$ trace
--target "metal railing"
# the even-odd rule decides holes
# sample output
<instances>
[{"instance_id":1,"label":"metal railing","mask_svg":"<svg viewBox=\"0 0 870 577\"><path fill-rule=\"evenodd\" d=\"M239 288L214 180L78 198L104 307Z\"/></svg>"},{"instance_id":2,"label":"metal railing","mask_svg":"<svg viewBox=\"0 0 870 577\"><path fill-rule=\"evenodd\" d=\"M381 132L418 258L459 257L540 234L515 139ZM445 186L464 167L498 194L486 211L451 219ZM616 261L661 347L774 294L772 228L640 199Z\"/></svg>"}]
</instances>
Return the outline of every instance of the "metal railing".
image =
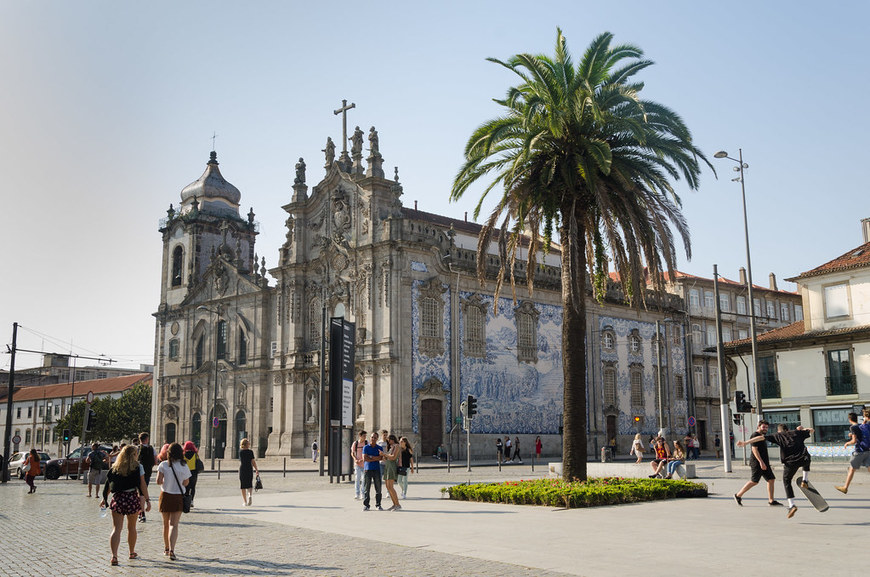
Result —
<instances>
[{"instance_id":1,"label":"metal railing","mask_svg":"<svg viewBox=\"0 0 870 577\"><path fill-rule=\"evenodd\" d=\"M760 391L762 399L781 398L780 380L761 380L761 389Z\"/></svg>"},{"instance_id":2,"label":"metal railing","mask_svg":"<svg viewBox=\"0 0 870 577\"><path fill-rule=\"evenodd\" d=\"M834 375L826 377L826 387L827 395L841 395L856 394L857 392L856 381L856 374L848 374L846 375Z\"/></svg>"}]
</instances>

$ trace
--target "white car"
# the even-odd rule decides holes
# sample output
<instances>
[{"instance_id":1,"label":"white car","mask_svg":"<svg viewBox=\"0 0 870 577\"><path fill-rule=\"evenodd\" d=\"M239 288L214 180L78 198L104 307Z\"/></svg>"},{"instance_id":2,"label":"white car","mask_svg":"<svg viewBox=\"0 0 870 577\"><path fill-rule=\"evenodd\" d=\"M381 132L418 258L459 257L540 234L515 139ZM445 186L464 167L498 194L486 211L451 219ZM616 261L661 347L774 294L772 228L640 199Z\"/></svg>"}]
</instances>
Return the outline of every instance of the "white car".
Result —
<instances>
[{"instance_id":1,"label":"white car","mask_svg":"<svg viewBox=\"0 0 870 577\"><path fill-rule=\"evenodd\" d=\"M14 452L8 463L8 467L9 471L20 479L24 479L24 472L22 468L29 454L29 451L24 452ZM46 464L50 459L49 453L43 452L37 452L40 457L41 474L44 475Z\"/></svg>"}]
</instances>

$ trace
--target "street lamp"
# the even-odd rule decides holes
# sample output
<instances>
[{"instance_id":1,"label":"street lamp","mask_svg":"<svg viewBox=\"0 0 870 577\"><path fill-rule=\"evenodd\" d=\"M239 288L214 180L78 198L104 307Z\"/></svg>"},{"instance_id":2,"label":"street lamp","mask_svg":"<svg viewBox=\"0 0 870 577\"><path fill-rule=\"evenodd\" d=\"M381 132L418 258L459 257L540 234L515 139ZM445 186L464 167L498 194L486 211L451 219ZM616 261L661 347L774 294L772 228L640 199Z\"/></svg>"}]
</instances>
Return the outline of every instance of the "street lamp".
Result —
<instances>
[{"instance_id":1,"label":"street lamp","mask_svg":"<svg viewBox=\"0 0 870 577\"><path fill-rule=\"evenodd\" d=\"M757 353L757 336L753 288L750 248L744 177L744 170L750 166L743 162L741 147L737 159L730 157L726 151L718 151L713 156L718 159L728 159L737 163L733 170L739 173L739 177L732 180L739 181L741 185L747 265L747 278L750 316L751 350L755 382L754 388L756 401L756 409L758 420L762 420L762 403L760 377Z\"/></svg>"},{"instance_id":2,"label":"street lamp","mask_svg":"<svg viewBox=\"0 0 870 577\"><path fill-rule=\"evenodd\" d=\"M215 468L217 442L215 431L214 420L217 419L218 401L218 341L217 326L215 325L213 334L215 343L214 350L215 354L214 359L214 385L213 402L212 423L210 423L208 428L210 432L211 442L211 467L213 471ZM212 313L219 319L221 315L220 310L214 310L203 305L199 305L196 310L200 310Z\"/></svg>"}]
</instances>

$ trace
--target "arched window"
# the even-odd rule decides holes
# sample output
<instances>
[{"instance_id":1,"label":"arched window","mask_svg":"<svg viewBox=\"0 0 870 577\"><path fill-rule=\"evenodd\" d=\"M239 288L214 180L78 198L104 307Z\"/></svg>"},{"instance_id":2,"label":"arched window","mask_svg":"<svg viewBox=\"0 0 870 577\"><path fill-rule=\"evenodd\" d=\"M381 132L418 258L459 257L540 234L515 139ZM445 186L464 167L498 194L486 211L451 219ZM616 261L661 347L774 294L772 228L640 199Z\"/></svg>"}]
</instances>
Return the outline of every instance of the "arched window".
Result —
<instances>
[{"instance_id":1,"label":"arched window","mask_svg":"<svg viewBox=\"0 0 870 577\"><path fill-rule=\"evenodd\" d=\"M630 371L631 402L633 407L644 407L643 382L643 374L641 366L633 366Z\"/></svg>"},{"instance_id":2,"label":"arched window","mask_svg":"<svg viewBox=\"0 0 870 577\"><path fill-rule=\"evenodd\" d=\"M225 359L227 351L227 325L226 321L220 320L217 324L217 359Z\"/></svg>"},{"instance_id":3,"label":"arched window","mask_svg":"<svg viewBox=\"0 0 870 577\"><path fill-rule=\"evenodd\" d=\"M196 342L195 357L195 368L198 369L201 367L204 361L204 335L200 335Z\"/></svg>"},{"instance_id":4,"label":"arched window","mask_svg":"<svg viewBox=\"0 0 870 577\"><path fill-rule=\"evenodd\" d=\"M639 336L635 330L629 337L629 349L632 354L641 354L641 340Z\"/></svg>"},{"instance_id":5,"label":"arched window","mask_svg":"<svg viewBox=\"0 0 870 577\"><path fill-rule=\"evenodd\" d=\"M170 423L166 423L165 428L165 432L164 441L167 443L172 443L176 441L176 424L171 422Z\"/></svg>"},{"instance_id":6,"label":"arched window","mask_svg":"<svg viewBox=\"0 0 870 577\"><path fill-rule=\"evenodd\" d=\"M611 366L606 366L603 373L604 379L604 402L605 406L616 406L616 369Z\"/></svg>"},{"instance_id":7,"label":"arched window","mask_svg":"<svg viewBox=\"0 0 870 577\"><path fill-rule=\"evenodd\" d=\"M169 341L169 359L175 361L173 360L178 360L179 354L179 339L174 338Z\"/></svg>"},{"instance_id":8,"label":"arched window","mask_svg":"<svg viewBox=\"0 0 870 577\"><path fill-rule=\"evenodd\" d=\"M236 442L233 444L234 448L234 456L238 458L238 451L241 440L247 437L246 424L246 414L241 410L237 412L235 419Z\"/></svg>"},{"instance_id":9,"label":"arched window","mask_svg":"<svg viewBox=\"0 0 870 577\"><path fill-rule=\"evenodd\" d=\"M182 282L183 266L183 250L181 246L176 246L173 251L172 258L171 281L171 286L175 287L177 286L181 286Z\"/></svg>"},{"instance_id":10,"label":"arched window","mask_svg":"<svg viewBox=\"0 0 870 577\"><path fill-rule=\"evenodd\" d=\"M538 360L537 355L538 351L537 342L537 328L539 313L531 302L525 300L516 310L515 315L517 331L517 353L518 361L534 363Z\"/></svg>"},{"instance_id":11,"label":"arched window","mask_svg":"<svg viewBox=\"0 0 870 577\"><path fill-rule=\"evenodd\" d=\"M614 350L615 342L615 336L611 328L607 327L602 333L602 346L605 350L610 351Z\"/></svg>"},{"instance_id":12,"label":"arched window","mask_svg":"<svg viewBox=\"0 0 870 577\"><path fill-rule=\"evenodd\" d=\"M244 331L240 329L238 331L238 364L243 365L247 363L247 339Z\"/></svg>"},{"instance_id":13,"label":"arched window","mask_svg":"<svg viewBox=\"0 0 870 577\"><path fill-rule=\"evenodd\" d=\"M194 413L191 423L191 439L195 445L199 448L201 444L201 426L202 418L200 413Z\"/></svg>"}]
</instances>

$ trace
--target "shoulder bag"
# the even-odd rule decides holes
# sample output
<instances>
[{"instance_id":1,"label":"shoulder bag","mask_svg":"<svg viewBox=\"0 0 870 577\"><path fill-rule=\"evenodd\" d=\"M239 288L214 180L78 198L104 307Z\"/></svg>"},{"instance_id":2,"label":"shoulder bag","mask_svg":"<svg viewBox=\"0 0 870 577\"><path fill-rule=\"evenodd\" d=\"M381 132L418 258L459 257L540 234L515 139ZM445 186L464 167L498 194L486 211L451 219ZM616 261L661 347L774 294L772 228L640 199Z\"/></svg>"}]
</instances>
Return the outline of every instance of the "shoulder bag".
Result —
<instances>
[{"instance_id":1,"label":"shoulder bag","mask_svg":"<svg viewBox=\"0 0 870 577\"><path fill-rule=\"evenodd\" d=\"M174 469L174 466L171 460L169 462L169 466L172 471L177 483L178 487L183 491L183 513L189 513L191 509L192 497L189 493L186 492L184 487L183 487L178 479L177 474Z\"/></svg>"}]
</instances>

